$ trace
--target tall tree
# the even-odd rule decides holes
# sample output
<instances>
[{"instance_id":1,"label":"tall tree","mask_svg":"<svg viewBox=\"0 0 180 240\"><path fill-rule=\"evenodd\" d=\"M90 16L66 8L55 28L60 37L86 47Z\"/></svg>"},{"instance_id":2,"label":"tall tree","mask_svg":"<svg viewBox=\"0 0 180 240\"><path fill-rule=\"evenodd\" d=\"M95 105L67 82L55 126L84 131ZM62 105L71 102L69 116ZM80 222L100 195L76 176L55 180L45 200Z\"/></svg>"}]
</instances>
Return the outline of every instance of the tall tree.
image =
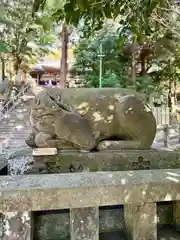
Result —
<instances>
[{"instance_id":1,"label":"tall tree","mask_svg":"<svg viewBox=\"0 0 180 240\"><path fill-rule=\"evenodd\" d=\"M71 32L72 28L70 24L69 26L65 20L64 9L63 10L64 5L63 1L55 1L57 0L52 1L48 0L43 0L45 1L34 1L33 9L33 13L39 11L41 8L41 10L45 10L47 8L51 10L53 20L61 25L60 42L61 40L61 51L62 51L60 63L60 83L62 88L66 88L67 86L67 82L68 62L68 50L69 36Z\"/></svg>"},{"instance_id":2,"label":"tall tree","mask_svg":"<svg viewBox=\"0 0 180 240\"><path fill-rule=\"evenodd\" d=\"M133 84L135 84L136 78L136 57L139 52L139 48L137 48L137 45L141 45L146 44L147 48L147 36L152 35L152 32L157 31L152 23L152 19L151 17L154 12L158 12L161 17L166 11L166 10L173 1L165 0L134 0L130 1L122 0L109 1L103 0L98 2L94 0L81 1L65 0L59 1L59 4L57 5L57 1L47 0L34 0L33 11L37 11L39 8L43 7L50 2L54 4L54 15L60 19L65 20L66 24L78 25L80 20L84 19L83 20L89 35L94 31L100 29L107 18L115 19L119 19L119 21L123 26L126 30L126 32L128 28L131 36L131 77ZM141 54L142 75L146 74L145 73L146 63L146 58L145 54Z\"/></svg>"},{"instance_id":3,"label":"tall tree","mask_svg":"<svg viewBox=\"0 0 180 240\"><path fill-rule=\"evenodd\" d=\"M55 40L55 36L53 36L52 32L53 30L51 21L47 22L48 16L41 15L37 15L33 16L32 15L31 5L29 1L23 0L17 0L13 5L6 1L2 1L2 6L4 6L4 12L6 17L9 21L13 21L13 25L9 25L9 27L2 26L0 30L0 40L4 42L8 49L8 54L4 54L4 57L9 58L13 61L13 66L15 74L17 74L19 69L25 60L26 61L33 56L40 56L44 54L48 51L47 45L51 43ZM46 21L44 24L43 22L46 17Z\"/></svg>"}]
</instances>

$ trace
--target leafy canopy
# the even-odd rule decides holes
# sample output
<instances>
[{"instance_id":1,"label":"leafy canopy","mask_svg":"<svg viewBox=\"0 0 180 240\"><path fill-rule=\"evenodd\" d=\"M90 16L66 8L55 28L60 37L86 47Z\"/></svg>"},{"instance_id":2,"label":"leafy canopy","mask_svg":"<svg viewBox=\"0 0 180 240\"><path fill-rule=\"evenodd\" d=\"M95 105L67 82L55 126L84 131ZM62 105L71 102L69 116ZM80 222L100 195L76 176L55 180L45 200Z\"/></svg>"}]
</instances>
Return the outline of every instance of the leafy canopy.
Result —
<instances>
[{"instance_id":1,"label":"leafy canopy","mask_svg":"<svg viewBox=\"0 0 180 240\"><path fill-rule=\"evenodd\" d=\"M1 43L1 50L5 52L5 48L8 49L8 57L13 58L14 65L14 69L17 71L20 66L24 62L28 62L34 57L40 57L50 51L49 48L58 38L54 32L54 26L51 20L51 15L47 12L35 14L36 15L32 16L32 1L26 0L17 0L11 4L6 1L3 2L4 9L4 13L9 21L14 23L7 26L3 25L0 29L0 40L3 45Z\"/></svg>"}]
</instances>

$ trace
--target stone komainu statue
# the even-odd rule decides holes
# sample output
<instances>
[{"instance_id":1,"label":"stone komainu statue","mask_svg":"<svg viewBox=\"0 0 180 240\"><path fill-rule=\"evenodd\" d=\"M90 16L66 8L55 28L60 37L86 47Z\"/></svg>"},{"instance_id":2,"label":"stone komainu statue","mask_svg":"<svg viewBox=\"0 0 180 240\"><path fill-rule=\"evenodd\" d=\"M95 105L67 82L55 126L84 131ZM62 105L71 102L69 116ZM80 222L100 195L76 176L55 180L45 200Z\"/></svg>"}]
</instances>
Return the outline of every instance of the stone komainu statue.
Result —
<instances>
[{"instance_id":1,"label":"stone komainu statue","mask_svg":"<svg viewBox=\"0 0 180 240\"><path fill-rule=\"evenodd\" d=\"M150 107L143 101L142 97L136 93L131 94L133 90L121 89L87 89L60 89L56 87L52 88L46 88L37 95L35 103L32 107L30 113L30 123L32 132L26 142L30 147L55 147L58 149L78 149L82 150L103 149L149 149L153 142L156 132L156 122Z\"/></svg>"}]
</instances>

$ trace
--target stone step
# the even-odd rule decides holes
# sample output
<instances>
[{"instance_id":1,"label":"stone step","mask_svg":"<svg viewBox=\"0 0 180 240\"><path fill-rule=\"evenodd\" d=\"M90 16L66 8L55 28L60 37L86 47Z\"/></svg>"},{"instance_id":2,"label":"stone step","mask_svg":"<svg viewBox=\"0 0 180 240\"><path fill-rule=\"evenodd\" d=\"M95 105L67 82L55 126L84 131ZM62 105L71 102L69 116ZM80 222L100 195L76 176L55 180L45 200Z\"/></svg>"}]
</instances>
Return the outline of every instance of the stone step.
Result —
<instances>
[{"instance_id":1,"label":"stone step","mask_svg":"<svg viewBox=\"0 0 180 240\"><path fill-rule=\"evenodd\" d=\"M13 134L14 136L14 134L18 135L16 134L21 135L27 135L28 133L28 129L27 129L24 131L20 133L18 131L16 132L13 131L13 128L11 132L10 130L12 129L9 129L9 131L1 131L0 129L0 135L2 136L3 135L7 135L5 134L9 135Z\"/></svg>"}]
</instances>

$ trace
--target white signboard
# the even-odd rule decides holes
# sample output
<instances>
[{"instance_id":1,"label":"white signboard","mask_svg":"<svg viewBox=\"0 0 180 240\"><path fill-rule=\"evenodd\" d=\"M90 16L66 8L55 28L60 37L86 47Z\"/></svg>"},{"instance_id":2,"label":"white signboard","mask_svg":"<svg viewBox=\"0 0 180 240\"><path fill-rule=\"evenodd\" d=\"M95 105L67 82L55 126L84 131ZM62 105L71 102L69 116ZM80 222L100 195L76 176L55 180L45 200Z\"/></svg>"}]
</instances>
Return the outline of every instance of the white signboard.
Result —
<instances>
[{"instance_id":1,"label":"white signboard","mask_svg":"<svg viewBox=\"0 0 180 240\"><path fill-rule=\"evenodd\" d=\"M34 150L33 148L33 152L32 155L35 156L48 156L57 155L57 149L55 148L35 148Z\"/></svg>"}]
</instances>

